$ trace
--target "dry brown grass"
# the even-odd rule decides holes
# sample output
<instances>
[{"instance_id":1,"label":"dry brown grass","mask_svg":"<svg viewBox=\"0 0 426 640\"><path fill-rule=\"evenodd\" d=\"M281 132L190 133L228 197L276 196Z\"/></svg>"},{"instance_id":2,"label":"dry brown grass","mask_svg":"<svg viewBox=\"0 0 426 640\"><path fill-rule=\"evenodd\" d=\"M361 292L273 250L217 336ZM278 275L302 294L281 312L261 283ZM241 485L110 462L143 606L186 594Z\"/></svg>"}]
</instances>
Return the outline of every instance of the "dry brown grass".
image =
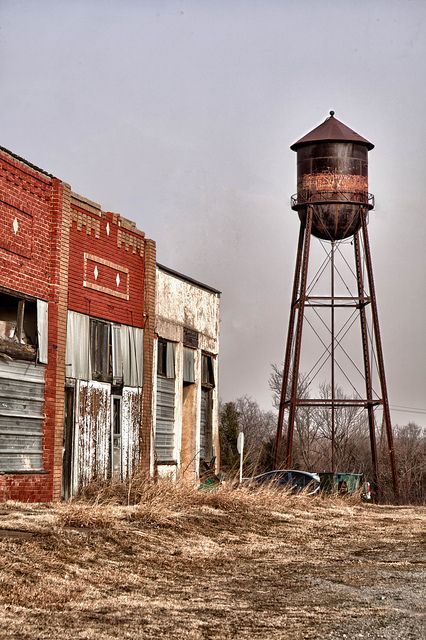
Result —
<instances>
[{"instance_id":1,"label":"dry brown grass","mask_svg":"<svg viewBox=\"0 0 426 640\"><path fill-rule=\"evenodd\" d=\"M425 509L364 505L352 498L293 496L269 486L254 490L223 485L216 491L199 491L183 483L149 482L137 477L131 486L91 486L82 497L69 503L49 506L8 503L1 506L1 527L11 534L0 536L0 638L58 638L66 632L76 638L157 638L178 637L196 639L251 638L334 639L347 637L420 639L424 598L424 543ZM26 537L19 537L15 530L23 531Z\"/></svg>"}]
</instances>

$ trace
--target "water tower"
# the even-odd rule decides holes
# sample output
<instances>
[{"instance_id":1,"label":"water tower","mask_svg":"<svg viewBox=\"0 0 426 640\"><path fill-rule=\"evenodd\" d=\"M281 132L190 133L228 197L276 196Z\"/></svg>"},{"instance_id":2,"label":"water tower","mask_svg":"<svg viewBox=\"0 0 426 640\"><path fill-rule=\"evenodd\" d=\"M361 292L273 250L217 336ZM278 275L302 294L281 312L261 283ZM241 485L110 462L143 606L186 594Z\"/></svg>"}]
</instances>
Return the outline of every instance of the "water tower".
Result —
<instances>
[{"instance_id":1,"label":"water tower","mask_svg":"<svg viewBox=\"0 0 426 640\"><path fill-rule=\"evenodd\" d=\"M373 486L377 492L378 482L378 456L376 440L376 409L381 416L381 428L386 441L392 475L394 492L398 493L391 423L368 232L367 227L369 211L374 207L374 198L368 191L368 152L375 146L334 117L334 112L330 110L330 115L322 124L290 146L297 154L297 194L291 197L291 208L298 213L300 224L283 374L275 452L275 468L291 468L295 425L298 413L308 406L326 415L330 429L331 454L328 471L336 471L336 419L345 411L364 414L364 424L368 424L373 474ZM319 394L316 387L313 398L306 390L312 380L304 378L306 384L300 385L300 365L303 352L302 336L307 321L319 340L324 351L319 363L323 374L327 374L327 393ZM359 348L359 367L343 343L346 324L338 323L339 314L349 312L355 317ZM311 279L312 266L310 258L312 236L316 237L324 250L325 258ZM362 376L360 392L353 384L342 360L345 355ZM336 382L336 373L349 381L354 391L348 395L341 394ZM307 316L308 310L320 318L322 332L326 326L326 338L317 331ZM337 258L341 260L346 272L344 277L336 263ZM323 286L318 295L315 289L321 278ZM337 290L338 283L344 294ZM353 283L347 282L353 275ZM282 445L286 435L286 447Z\"/></svg>"}]
</instances>

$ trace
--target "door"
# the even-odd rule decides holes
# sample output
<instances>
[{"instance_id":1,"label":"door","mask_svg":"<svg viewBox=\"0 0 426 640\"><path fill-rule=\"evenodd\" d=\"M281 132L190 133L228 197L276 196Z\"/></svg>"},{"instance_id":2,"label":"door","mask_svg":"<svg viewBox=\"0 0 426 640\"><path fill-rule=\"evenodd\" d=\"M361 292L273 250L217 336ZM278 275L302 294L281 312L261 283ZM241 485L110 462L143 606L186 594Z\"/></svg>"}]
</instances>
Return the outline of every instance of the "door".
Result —
<instances>
[{"instance_id":1,"label":"door","mask_svg":"<svg viewBox=\"0 0 426 640\"><path fill-rule=\"evenodd\" d=\"M62 478L62 499L67 500L72 496L72 470L73 450L74 428L74 414L75 391L74 387L66 387L65 390L64 427L63 442L63 455Z\"/></svg>"}]
</instances>

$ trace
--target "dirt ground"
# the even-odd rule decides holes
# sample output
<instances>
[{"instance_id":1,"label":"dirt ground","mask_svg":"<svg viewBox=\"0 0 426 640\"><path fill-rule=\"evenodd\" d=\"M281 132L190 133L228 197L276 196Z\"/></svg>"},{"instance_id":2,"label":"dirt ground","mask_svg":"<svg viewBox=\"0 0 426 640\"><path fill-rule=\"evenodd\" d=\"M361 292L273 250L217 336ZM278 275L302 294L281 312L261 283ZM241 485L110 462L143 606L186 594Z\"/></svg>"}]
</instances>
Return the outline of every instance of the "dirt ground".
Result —
<instances>
[{"instance_id":1,"label":"dirt ground","mask_svg":"<svg viewBox=\"0 0 426 640\"><path fill-rule=\"evenodd\" d=\"M270 499L250 504L250 495L234 505L231 497L219 498L197 501L165 514L154 503L142 512L136 507L119 507L79 504L53 506L8 504L0 505L0 638L40 639L69 637L75 639L143 638L216 639L240 638L341 640L345 638L420 640L426 638L425 611L426 594L425 549L426 508L378 506L355 504L343 501L292 497L275 506Z\"/></svg>"}]
</instances>

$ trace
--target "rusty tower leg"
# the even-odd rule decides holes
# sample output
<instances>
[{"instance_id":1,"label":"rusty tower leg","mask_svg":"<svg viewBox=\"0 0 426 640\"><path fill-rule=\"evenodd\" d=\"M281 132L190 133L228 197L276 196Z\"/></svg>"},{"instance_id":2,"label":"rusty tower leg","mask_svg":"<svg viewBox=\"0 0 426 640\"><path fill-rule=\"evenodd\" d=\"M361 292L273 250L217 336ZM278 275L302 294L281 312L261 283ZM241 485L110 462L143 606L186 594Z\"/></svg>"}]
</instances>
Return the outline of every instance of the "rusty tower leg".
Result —
<instances>
[{"instance_id":1,"label":"rusty tower leg","mask_svg":"<svg viewBox=\"0 0 426 640\"><path fill-rule=\"evenodd\" d=\"M287 342L280 403L280 408L275 453L275 463L279 463L280 448L282 435L284 413L289 407L287 436L286 459L286 468L291 466L292 457L293 439L297 397L299 368L303 323L308 271L313 211L311 206L307 206L305 219L301 226L300 231L292 298L289 327ZM290 371L293 342L294 342L294 351L291 380L290 400L286 400L286 394ZM295 336L294 334L295 314L298 309ZM303 240L303 251L302 248L302 238Z\"/></svg>"},{"instance_id":2,"label":"rusty tower leg","mask_svg":"<svg viewBox=\"0 0 426 640\"><path fill-rule=\"evenodd\" d=\"M283 434L284 415L286 408L286 396L288 385L292 349L294 332L294 327L297 305L303 249L304 239L305 235L306 219L300 225L299 237L298 244L295 269L291 302L289 323L283 371L279 409L277 430L275 446L274 468L279 468L281 461L281 446Z\"/></svg>"},{"instance_id":3,"label":"rusty tower leg","mask_svg":"<svg viewBox=\"0 0 426 640\"><path fill-rule=\"evenodd\" d=\"M354 237L354 247L358 294L362 344L366 392L368 420L373 471L372 486L374 499L378 494L378 462L376 441L374 412L373 403L372 380L369 356L367 322L365 310L365 303L363 300L365 296L362 268L360 245L359 232Z\"/></svg>"},{"instance_id":4,"label":"rusty tower leg","mask_svg":"<svg viewBox=\"0 0 426 640\"><path fill-rule=\"evenodd\" d=\"M396 499L398 499L398 481L396 469L393 438L388 398L381 338L378 315L374 281L372 264L367 225L367 210L361 210L361 226L369 288L371 301L373 328L376 348L378 370L381 388L381 392L383 405L383 415L387 436L388 449L391 467L394 494Z\"/></svg>"}]
</instances>

